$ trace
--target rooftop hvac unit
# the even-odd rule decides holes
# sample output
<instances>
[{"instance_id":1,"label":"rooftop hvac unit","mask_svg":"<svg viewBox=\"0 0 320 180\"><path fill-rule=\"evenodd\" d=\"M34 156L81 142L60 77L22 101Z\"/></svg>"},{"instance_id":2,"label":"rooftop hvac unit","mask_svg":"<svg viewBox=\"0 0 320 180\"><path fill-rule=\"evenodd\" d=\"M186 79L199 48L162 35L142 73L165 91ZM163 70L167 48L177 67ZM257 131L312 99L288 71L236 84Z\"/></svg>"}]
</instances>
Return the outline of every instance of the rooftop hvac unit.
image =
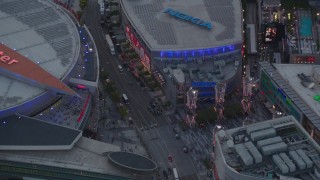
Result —
<instances>
[{"instance_id":1,"label":"rooftop hvac unit","mask_svg":"<svg viewBox=\"0 0 320 180\"><path fill-rule=\"evenodd\" d=\"M264 146L276 143L282 142L282 138L280 136L276 136L276 137L266 139L258 141L257 143L257 147L260 148Z\"/></svg>"},{"instance_id":2,"label":"rooftop hvac unit","mask_svg":"<svg viewBox=\"0 0 320 180\"><path fill-rule=\"evenodd\" d=\"M274 137L276 135L276 131L272 128L268 128L270 129L266 129L264 130L258 131L251 133L250 137L252 141L257 141L268 138Z\"/></svg>"},{"instance_id":3,"label":"rooftop hvac unit","mask_svg":"<svg viewBox=\"0 0 320 180\"><path fill-rule=\"evenodd\" d=\"M288 167L285 163L280 157L280 156L276 154L277 155L273 155L272 158L273 161L277 166L280 170L282 174L287 174L289 172L289 168Z\"/></svg>"},{"instance_id":4,"label":"rooftop hvac unit","mask_svg":"<svg viewBox=\"0 0 320 180\"><path fill-rule=\"evenodd\" d=\"M254 164L253 163L253 159L249 152L248 151L245 147L244 144L239 144L235 145L235 148L236 152L240 157L243 162L246 166Z\"/></svg>"},{"instance_id":5,"label":"rooftop hvac unit","mask_svg":"<svg viewBox=\"0 0 320 180\"><path fill-rule=\"evenodd\" d=\"M234 142L232 140L228 140L227 143L228 148L233 148L234 146Z\"/></svg>"},{"instance_id":6,"label":"rooftop hvac unit","mask_svg":"<svg viewBox=\"0 0 320 180\"><path fill-rule=\"evenodd\" d=\"M306 164L305 163L297 153L296 151L289 151L289 155L291 158L293 160L300 170L302 170L306 168Z\"/></svg>"},{"instance_id":7,"label":"rooftop hvac unit","mask_svg":"<svg viewBox=\"0 0 320 180\"><path fill-rule=\"evenodd\" d=\"M246 128L246 131L248 135L251 135L252 132L254 132L267 129L270 128L271 128L271 124L267 123L268 124L264 123L262 124L258 124L252 125Z\"/></svg>"},{"instance_id":8,"label":"rooftop hvac unit","mask_svg":"<svg viewBox=\"0 0 320 180\"><path fill-rule=\"evenodd\" d=\"M255 163L259 163L262 162L262 156L261 154L253 144L250 140L249 142L246 142L245 145L252 156L253 156Z\"/></svg>"},{"instance_id":9,"label":"rooftop hvac unit","mask_svg":"<svg viewBox=\"0 0 320 180\"><path fill-rule=\"evenodd\" d=\"M262 147L261 150L264 156L266 156L278 153L283 152L287 150L287 146L284 142L280 142L278 143L265 146Z\"/></svg>"},{"instance_id":10,"label":"rooftop hvac unit","mask_svg":"<svg viewBox=\"0 0 320 180\"><path fill-rule=\"evenodd\" d=\"M301 84L305 87L312 89L314 87L315 83L311 81L303 81L305 80L301 81Z\"/></svg>"},{"instance_id":11,"label":"rooftop hvac unit","mask_svg":"<svg viewBox=\"0 0 320 180\"><path fill-rule=\"evenodd\" d=\"M292 172L296 171L296 166L295 165L289 157L284 153L280 153L279 155L289 168L290 172Z\"/></svg>"},{"instance_id":12,"label":"rooftop hvac unit","mask_svg":"<svg viewBox=\"0 0 320 180\"><path fill-rule=\"evenodd\" d=\"M306 164L307 168L311 168L313 165L313 163L310 159L306 154L304 150L300 149L299 149L295 151L297 152L297 153L302 159Z\"/></svg>"}]
</instances>

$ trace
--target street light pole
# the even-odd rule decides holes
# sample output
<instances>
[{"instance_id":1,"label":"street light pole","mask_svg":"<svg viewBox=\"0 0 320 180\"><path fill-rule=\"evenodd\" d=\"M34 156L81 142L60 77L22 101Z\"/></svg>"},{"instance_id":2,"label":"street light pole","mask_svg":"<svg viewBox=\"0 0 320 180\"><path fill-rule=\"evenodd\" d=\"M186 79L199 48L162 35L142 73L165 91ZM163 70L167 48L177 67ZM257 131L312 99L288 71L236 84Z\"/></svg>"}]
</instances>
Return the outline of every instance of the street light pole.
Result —
<instances>
[{"instance_id":1,"label":"street light pole","mask_svg":"<svg viewBox=\"0 0 320 180\"><path fill-rule=\"evenodd\" d=\"M212 143L213 151L211 156L212 166L213 164L212 168L214 168L210 171L212 171L212 174L214 174L215 168L214 157L215 159L215 152L214 154L215 150L215 142L216 144L215 136L218 131L222 129L222 126L220 125L215 125L215 126L212 131L213 135L213 145Z\"/></svg>"},{"instance_id":2,"label":"street light pole","mask_svg":"<svg viewBox=\"0 0 320 180\"><path fill-rule=\"evenodd\" d=\"M213 147L213 152L214 150L215 144L216 140L215 142L215 136L216 132L220 130L222 127L221 125L215 125L215 127L214 127L212 132L213 134L213 145L212 143Z\"/></svg>"}]
</instances>

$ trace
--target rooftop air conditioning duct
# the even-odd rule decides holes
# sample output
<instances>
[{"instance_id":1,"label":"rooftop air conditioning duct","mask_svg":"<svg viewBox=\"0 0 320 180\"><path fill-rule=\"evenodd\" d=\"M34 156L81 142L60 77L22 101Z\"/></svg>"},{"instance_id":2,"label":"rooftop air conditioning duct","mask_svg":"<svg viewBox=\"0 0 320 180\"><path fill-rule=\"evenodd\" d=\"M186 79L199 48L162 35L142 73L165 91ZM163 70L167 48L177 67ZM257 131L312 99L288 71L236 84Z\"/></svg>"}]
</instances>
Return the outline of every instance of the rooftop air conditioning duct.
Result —
<instances>
[{"instance_id":1,"label":"rooftop air conditioning duct","mask_svg":"<svg viewBox=\"0 0 320 180\"><path fill-rule=\"evenodd\" d=\"M305 87L312 89L314 87L315 83L313 82L306 81L302 81L301 84Z\"/></svg>"}]
</instances>

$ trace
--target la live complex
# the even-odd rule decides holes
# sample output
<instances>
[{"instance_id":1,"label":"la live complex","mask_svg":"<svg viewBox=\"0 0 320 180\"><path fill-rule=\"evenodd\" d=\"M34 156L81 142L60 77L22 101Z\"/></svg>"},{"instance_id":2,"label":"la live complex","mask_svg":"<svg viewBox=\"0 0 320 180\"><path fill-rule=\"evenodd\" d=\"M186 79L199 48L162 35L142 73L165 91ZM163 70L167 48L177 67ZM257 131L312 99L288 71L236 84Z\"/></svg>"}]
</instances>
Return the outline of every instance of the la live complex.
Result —
<instances>
[{"instance_id":1,"label":"la live complex","mask_svg":"<svg viewBox=\"0 0 320 180\"><path fill-rule=\"evenodd\" d=\"M240 1L236 0L213 1L209 0L198 1L192 0L178 0L174 1L156 0L143 0L139 1L121 0L120 2L124 26L126 35L140 56L140 59L145 68L151 71L157 71L163 74L170 73L173 77L177 90L178 98L184 98L185 89L192 87L199 89L199 98L212 98L214 93L214 85L218 82L227 82L226 92L230 92L239 84L241 69L242 25L242 14Z\"/></svg>"}]
</instances>

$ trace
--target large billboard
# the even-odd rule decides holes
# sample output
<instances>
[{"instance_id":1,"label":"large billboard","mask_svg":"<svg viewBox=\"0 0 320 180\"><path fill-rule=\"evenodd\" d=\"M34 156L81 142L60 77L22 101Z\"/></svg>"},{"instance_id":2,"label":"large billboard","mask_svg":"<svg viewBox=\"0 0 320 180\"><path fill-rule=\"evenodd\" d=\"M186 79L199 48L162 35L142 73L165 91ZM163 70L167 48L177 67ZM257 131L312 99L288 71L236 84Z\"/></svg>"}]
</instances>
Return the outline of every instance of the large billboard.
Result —
<instances>
[{"instance_id":1,"label":"large billboard","mask_svg":"<svg viewBox=\"0 0 320 180\"><path fill-rule=\"evenodd\" d=\"M139 56L141 62L144 66L144 67L150 71L151 66L150 63L150 56L145 52L147 52L145 47L143 47L139 41L139 40L131 30L131 29L127 24L126 29L126 34L131 43L135 49L136 52Z\"/></svg>"},{"instance_id":2,"label":"large billboard","mask_svg":"<svg viewBox=\"0 0 320 180\"><path fill-rule=\"evenodd\" d=\"M264 36L263 39L265 43L269 44L273 44L277 43L282 40L285 36L285 30L284 25L277 23L269 23L271 24L266 24L264 32Z\"/></svg>"}]
</instances>

